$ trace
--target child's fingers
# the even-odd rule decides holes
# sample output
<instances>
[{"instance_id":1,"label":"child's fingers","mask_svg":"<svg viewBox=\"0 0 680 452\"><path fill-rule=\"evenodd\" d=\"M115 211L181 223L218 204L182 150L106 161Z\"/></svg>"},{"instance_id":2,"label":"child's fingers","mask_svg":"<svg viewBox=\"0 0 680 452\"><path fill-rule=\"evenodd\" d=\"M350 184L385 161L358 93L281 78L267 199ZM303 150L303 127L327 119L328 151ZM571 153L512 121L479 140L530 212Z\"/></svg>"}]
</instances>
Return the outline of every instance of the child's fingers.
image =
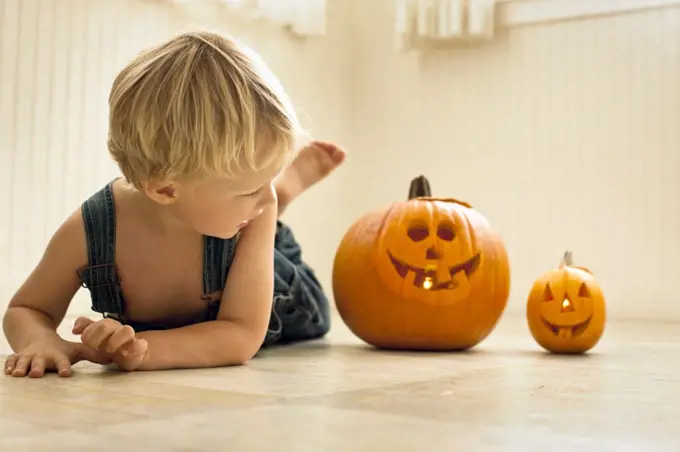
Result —
<instances>
[{"instance_id":1,"label":"child's fingers","mask_svg":"<svg viewBox=\"0 0 680 452\"><path fill-rule=\"evenodd\" d=\"M70 377L72 373L71 364L70 359L65 355L60 354L55 357L54 360L55 369L60 377Z\"/></svg>"},{"instance_id":2,"label":"child's fingers","mask_svg":"<svg viewBox=\"0 0 680 452\"><path fill-rule=\"evenodd\" d=\"M12 377L22 377L26 376L26 374L31 363L33 355L21 355L18 360L12 371Z\"/></svg>"},{"instance_id":3,"label":"child's fingers","mask_svg":"<svg viewBox=\"0 0 680 452\"><path fill-rule=\"evenodd\" d=\"M32 378L39 378L43 376L45 372L45 360L44 356L40 355L36 355L33 359L30 364L30 370L27 375Z\"/></svg>"},{"instance_id":4,"label":"child's fingers","mask_svg":"<svg viewBox=\"0 0 680 452\"><path fill-rule=\"evenodd\" d=\"M74 323L73 330L72 328L72 333L78 335L82 334L85 329L90 325L96 322L86 317L82 317L78 317Z\"/></svg>"},{"instance_id":5,"label":"child's fingers","mask_svg":"<svg viewBox=\"0 0 680 452\"><path fill-rule=\"evenodd\" d=\"M142 339L136 339L130 342L129 342L119 349L119 351L123 356L128 357L134 357L145 354L149 343Z\"/></svg>"},{"instance_id":6,"label":"child's fingers","mask_svg":"<svg viewBox=\"0 0 680 452\"><path fill-rule=\"evenodd\" d=\"M147 341L143 339L136 339L133 341L128 343L119 351L123 350L126 352L124 356L119 356L115 362L120 369L127 371L132 371L137 370L144 360L145 355L147 351L148 345Z\"/></svg>"},{"instance_id":7,"label":"child's fingers","mask_svg":"<svg viewBox=\"0 0 680 452\"><path fill-rule=\"evenodd\" d=\"M5 373L6 375L10 375L13 371L19 358L19 354L12 354L6 359L5 366Z\"/></svg>"},{"instance_id":8,"label":"child's fingers","mask_svg":"<svg viewBox=\"0 0 680 452\"><path fill-rule=\"evenodd\" d=\"M134 341L135 337L135 332L133 328L128 325L124 325L126 326L121 326L109 337L106 348L107 353L113 354L120 350L121 354L126 355L127 351L122 347L128 343Z\"/></svg>"},{"instance_id":9,"label":"child's fingers","mask_svg":"<svg viewBox=\"0 0 680 452\"><path fill-rule=\"evenodd\" d=\"M103 319L86 327L81 336L81 340L84 344L93 349L98 349L102 348L106 341L112 336L114 332L121 328L121 324L113 319Z\"/></svg>"},{"instance_id":10,"label":"child's fingers","mask_svg":"<svg viewBox=\"0 0 680 452\"><path fill-rule=\"evenodd\" d=\"M83 343L78 348L76 356L73 362L74 364L83 360L99 364L109 364L112 360L111 356L105 353L96 351Z\"/></svg>"},{"instance_id":11,"label":"child's fingers","mask_svg":"<svg viewBox=\"0 0 680 452\"><path fill-rule=\"evenodd\" d=\"M138 339L140 340L136 340L137 344L137 348L138 354L142 355L146 354L148 347L148 343L147 341L143 339Z\"/></svg>"}]
</instances>

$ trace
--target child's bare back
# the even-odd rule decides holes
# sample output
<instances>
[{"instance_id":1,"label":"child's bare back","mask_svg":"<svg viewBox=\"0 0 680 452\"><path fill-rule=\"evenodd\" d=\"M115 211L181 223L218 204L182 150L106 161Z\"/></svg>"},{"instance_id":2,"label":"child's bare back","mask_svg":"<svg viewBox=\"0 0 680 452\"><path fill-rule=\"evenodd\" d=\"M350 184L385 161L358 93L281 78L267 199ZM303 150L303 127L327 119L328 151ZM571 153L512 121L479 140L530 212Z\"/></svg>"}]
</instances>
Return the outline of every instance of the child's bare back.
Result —
<instances>
[{"instance_id":1,"label":"child's bare back","mask_svg":"<svg viewBox=\"0 0 680 452\"><path fill-rule=\"evenodd\" d=\"M266 342L317 338L329 331L327 300L311 269L300 258L300 250L289 229L277 219L289 203L344 161L345 152L330 143L312 142L288 165L298 129L294 113L268 71L228 40L212 34L192 32L143 53L118 75L112 90L109 150L126 176L106 184L67 219L52 238L41 261L10 302L4 321L4 331L15 353L8 358L4 371L15 376L40 376L53 369L63 376L71 375L71 364L83 360L104 364L113 363L125 370L215 366L244 363ZM76 344L62 339L55 333L76 291L82 284L91 292L93 308L106 318L98 321L80 317L72 329L82 340Z\"/></svg>"}]
</instances>

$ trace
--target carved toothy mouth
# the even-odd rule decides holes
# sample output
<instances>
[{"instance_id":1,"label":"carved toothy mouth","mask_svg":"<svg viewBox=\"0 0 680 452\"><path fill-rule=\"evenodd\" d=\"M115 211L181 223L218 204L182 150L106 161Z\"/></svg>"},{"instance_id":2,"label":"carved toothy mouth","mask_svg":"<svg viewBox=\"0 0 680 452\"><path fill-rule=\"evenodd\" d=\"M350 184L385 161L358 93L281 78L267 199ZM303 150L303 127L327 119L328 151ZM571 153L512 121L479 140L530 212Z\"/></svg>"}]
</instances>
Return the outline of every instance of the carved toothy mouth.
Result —
<instances>
[{"instance_id":1,"label":"carved toothy mouth","mask_svg":"<svg viewBox=\"0 0 680 452\"><path fill-rule=\"evenodd\" d=\"M591 316L582 322L575 325L564 326L556 325L548 321L541 316L541 319L545 326L555 335L566 339L573 338L577 337L583 334L588 327L591 319Z\"/></svg>"},{"instance_id":2,"label":"carved toothy mouth","mask_svg":"<svg viewBox=\"0 0 680 452\"><path fill-rule=\"evenodd\" d=\"M482 253L478 253L473 257L462 263L449 267L449 272L451 279L444 281L437 281L437 269L423 268L414 266L406 263L396 258L388 251L389 257L396 271L402 279L406 279L409 272L413 272L416 275L413 281L413 285L419 288L424 288L425 281L429 280L432 285L426 290L440 290L455 289L458 285L454 278L456 274L462 271L468 278L476 271L479 265Z\"/></svg>"}]
</instances>

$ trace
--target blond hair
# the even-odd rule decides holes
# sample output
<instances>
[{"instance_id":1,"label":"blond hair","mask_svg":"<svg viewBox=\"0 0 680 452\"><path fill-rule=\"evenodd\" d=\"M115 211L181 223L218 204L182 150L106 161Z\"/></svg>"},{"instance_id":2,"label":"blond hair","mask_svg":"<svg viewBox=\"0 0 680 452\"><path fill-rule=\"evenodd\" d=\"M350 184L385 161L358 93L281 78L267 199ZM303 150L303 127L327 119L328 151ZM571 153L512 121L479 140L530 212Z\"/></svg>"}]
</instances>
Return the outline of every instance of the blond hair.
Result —
<instances>
[{"instance_id":1,"label":"blond hair","mask_svg":"<svg viewBox=\"0 0 680 452\"><path fill-rule=\"evenodd\" d=\"M169 181L175 178L215 176L233 177L246 166L255 172L270 164L283 164L291 157L295 140L302 134L295 112L279 81L255 52L236 44L233 40L209 32L193 32L182 34L162 44L144 51L125 67L114 80L109 99L109 127L108 148L126 179L139 189L147 182Z\"/></svg>"}]
</instances>

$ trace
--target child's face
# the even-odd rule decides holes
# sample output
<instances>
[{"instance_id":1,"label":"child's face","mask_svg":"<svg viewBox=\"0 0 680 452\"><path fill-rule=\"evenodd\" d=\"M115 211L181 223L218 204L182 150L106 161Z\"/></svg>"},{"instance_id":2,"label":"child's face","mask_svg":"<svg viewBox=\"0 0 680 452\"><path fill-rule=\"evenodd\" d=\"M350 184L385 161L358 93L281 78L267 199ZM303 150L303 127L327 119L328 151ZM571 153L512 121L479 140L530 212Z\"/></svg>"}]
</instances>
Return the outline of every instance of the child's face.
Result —
<instances>
[{"instance_id":1,"label":"child's face","mask_svg":"<svg viewBox=\"0 0 680 452\"><path fill-rule=\"evenodd\" d=\"M146 190L147 195L157 202L166 206L169 213L182 224L204 235L226 239L232 237L265 209L277 201L274 186L274 180L283 169L283 164L273 164L259 171L246 170L235 178L211 178L206 180L176 183L159 187L151 187Z\"/></svg>"},{"instance_id":2,"label":"child's face","mask_svg":"<svg viewBox=\"0 0 680 452\"><path fill-rule=\"evenodd\" d=\"M184 188L183 193L180 193L174 207L174 213L183 222L201 234L222 238L231 238L250 221L256 217L267 207L272 205L276 200L274 185L274 180L281 170L281 166L273 166L258 172L248 171L232 179L213 178Z\"/></svg>"}]
</instances>

